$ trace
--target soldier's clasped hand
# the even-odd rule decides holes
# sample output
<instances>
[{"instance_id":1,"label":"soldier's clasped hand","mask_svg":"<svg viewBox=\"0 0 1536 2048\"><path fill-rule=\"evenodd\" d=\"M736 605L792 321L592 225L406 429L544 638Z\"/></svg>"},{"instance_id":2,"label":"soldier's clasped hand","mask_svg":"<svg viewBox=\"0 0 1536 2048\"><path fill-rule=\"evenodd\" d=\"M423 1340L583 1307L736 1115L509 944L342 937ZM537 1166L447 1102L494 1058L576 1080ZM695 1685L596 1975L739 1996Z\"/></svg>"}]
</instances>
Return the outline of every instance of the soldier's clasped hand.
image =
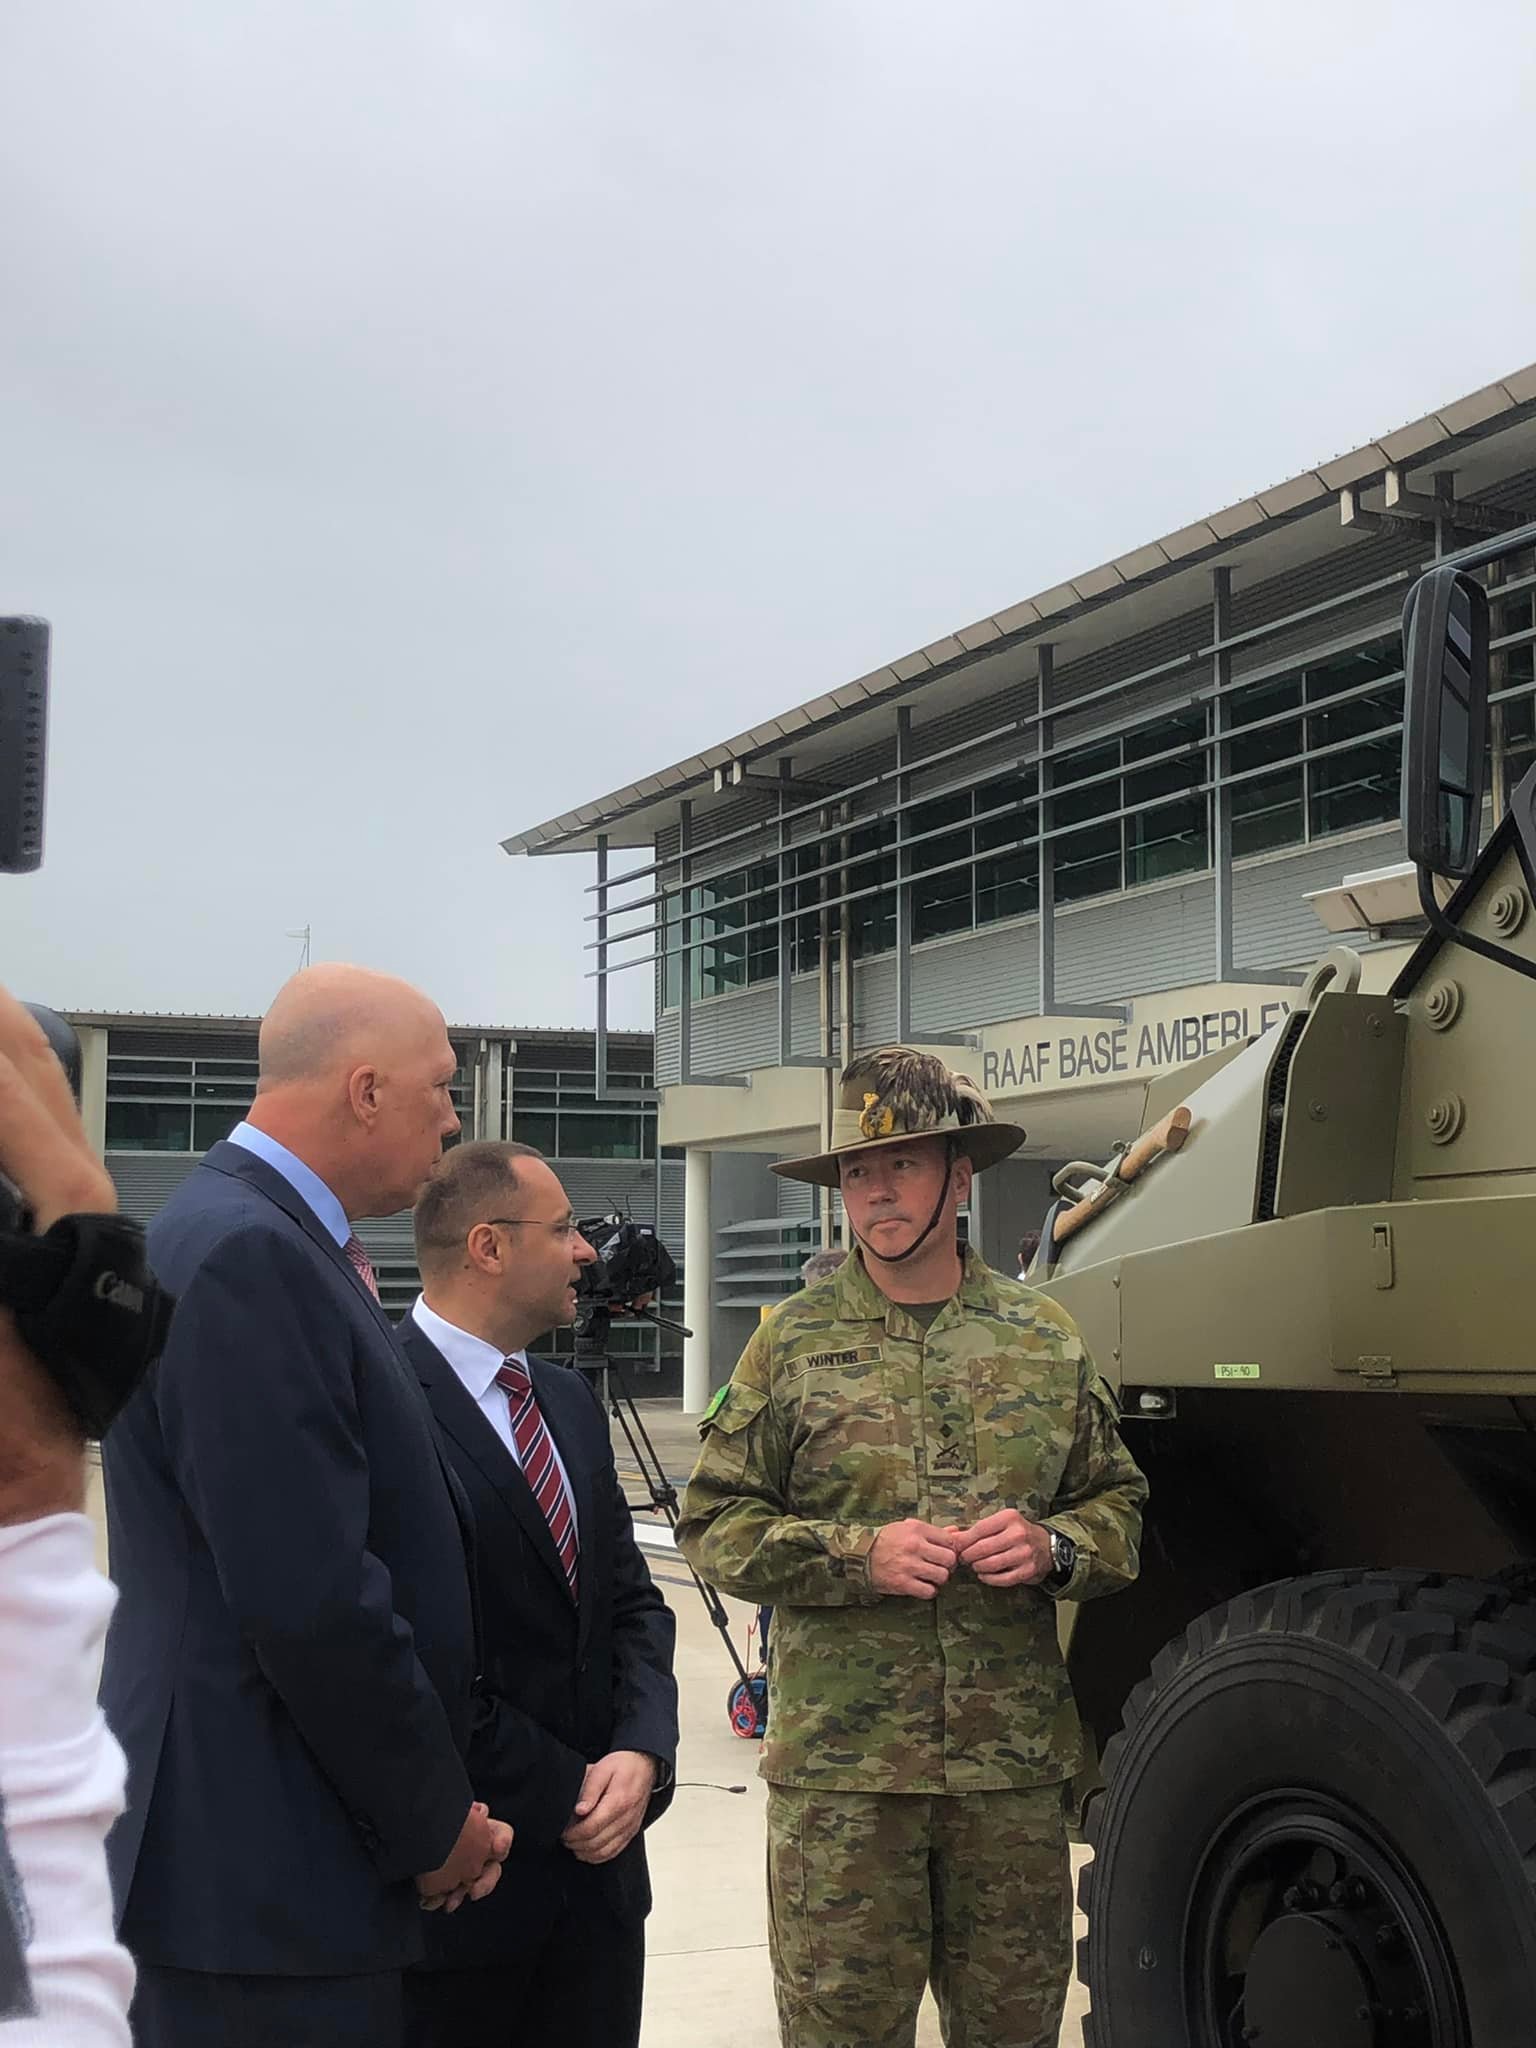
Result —
<instances>
[{"instance_id":1,"label":"soldier's clasped hand","mask_svg":"<svg viewBox=\"0 0 1536 2048\"><path fill-rule=\"evenodd\" d=\"M999 1588L1035 1584L1047 1577L1052 1567L1049 1530L1023 1516L1016 1508L1006 1508L991 1514L966 1531L953 1527L942 1532L944 1539L953 1543L958 1561L970 1567L980 1582Z\"/></svg>"},{"instance_id":2,"label":"soldier's clasped hand","mask_svg":"<svg viewBox=\"0 0 1536 2048\"><path fill-rule=\"evenodd\" d=\"M956 1556L952 1535L918 1519L910 1518L882 1527L870 1551L868 1573L870 1586L877 1592L932 1600L954 1571Z\"/></svg>"}]
</instances>

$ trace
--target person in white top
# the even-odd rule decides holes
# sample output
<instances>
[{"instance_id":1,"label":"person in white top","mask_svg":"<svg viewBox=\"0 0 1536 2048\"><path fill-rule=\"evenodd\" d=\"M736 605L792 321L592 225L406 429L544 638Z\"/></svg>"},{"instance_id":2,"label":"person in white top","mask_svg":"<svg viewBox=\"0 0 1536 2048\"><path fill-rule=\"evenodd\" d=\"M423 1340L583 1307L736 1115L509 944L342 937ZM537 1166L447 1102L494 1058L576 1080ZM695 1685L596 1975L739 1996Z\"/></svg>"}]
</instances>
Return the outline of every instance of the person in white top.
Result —
<instances>
[{"instance_id":1,"label":"person in white top","mask_svg":"<svg viewBox=\"0 0 1536 2048\"><path fill-rule=\"evenodd\" d=\"M86 1515L86 1448L78 1423L51 1379L22 1343L9 1313L0 1308L0 1803L0 2048L128 2048L133 1965L114 1937L103 1839L123 1804L124 1760L96 1705L96 1673L114 1589L95 1567L93 1529ZM0 1171L22 1192L41 1231L62 1215L115 1210L114 1186L89 1148L61 1068L38 1027L17 1003L0 989Z\"/></svg>"}]
</instances>

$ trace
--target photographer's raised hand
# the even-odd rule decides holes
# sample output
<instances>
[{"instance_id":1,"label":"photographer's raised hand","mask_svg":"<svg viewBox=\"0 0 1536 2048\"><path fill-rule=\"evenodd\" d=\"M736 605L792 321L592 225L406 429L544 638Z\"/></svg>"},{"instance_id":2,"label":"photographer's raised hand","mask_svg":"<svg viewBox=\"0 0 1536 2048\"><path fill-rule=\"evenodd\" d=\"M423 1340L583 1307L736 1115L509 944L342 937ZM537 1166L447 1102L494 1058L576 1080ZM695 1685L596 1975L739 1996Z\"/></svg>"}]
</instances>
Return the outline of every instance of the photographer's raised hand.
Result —
<instances>
[{"instance_id":1,"label":"photographer's raised hand","mask_svg":"<svg viewBox=\"0 0 1536 2048\"><path fill-rule=\"evenodd\" d=\"M44 1231L60 1216L77 1212L106 1213L117 1209L116 1191L109 1175L90 1147L63 1070L38 1024L10 994L0 987L0 1170L20 1189L33 1211L37 1231Z\"/></svg>"},{"instance_id":2,"label":"photographer's raised hand","mask_svg":"<svg viewBox=\"0 0 1536 2048\"><path fill-rule=\"evenodd\" d=\"M114 1211L117 1197L110 1178L91 1150L63 1072L40 1028L16 1000L0 988L0 1171L22 1192L40 1231L66 1213ZM0 1305L0 1525L83 1509L86 1484L83 1430L61 1391L21 1340L10 1314Z\"/></svg>"}]
</instances>

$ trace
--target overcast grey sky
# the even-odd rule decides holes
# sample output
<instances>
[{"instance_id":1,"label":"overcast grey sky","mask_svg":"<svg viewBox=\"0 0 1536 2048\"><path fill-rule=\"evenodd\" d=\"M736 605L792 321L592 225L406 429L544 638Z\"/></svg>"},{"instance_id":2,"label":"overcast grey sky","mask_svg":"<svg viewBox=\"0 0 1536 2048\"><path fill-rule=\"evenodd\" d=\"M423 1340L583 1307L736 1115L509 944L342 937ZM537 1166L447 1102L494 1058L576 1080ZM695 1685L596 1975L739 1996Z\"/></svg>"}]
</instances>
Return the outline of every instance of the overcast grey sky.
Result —
<instances>
[{"instance_id":1,"label":"overcast grey sky","mask_svg":"<svg viewBox=\"0 0 1536 2048\"><path fill-rule=\"evenodd\" d=\"M23 993L67 1006L257 1012L298 957L290 929L312 924L316 951L406 973L462 1022L588 1023L582 860L510 861L498 840L1487 382L1536 356L1536 12L1526 0L1048 5L1016 0L788 0L757 8L688 0L454 6L446 0L8 0L0 24L0 607L53 619L55 708L46 870L0 884L0 975ZM647 976L617 982L619 1022L649 1023Z\"/></svg>"}]
</instances>

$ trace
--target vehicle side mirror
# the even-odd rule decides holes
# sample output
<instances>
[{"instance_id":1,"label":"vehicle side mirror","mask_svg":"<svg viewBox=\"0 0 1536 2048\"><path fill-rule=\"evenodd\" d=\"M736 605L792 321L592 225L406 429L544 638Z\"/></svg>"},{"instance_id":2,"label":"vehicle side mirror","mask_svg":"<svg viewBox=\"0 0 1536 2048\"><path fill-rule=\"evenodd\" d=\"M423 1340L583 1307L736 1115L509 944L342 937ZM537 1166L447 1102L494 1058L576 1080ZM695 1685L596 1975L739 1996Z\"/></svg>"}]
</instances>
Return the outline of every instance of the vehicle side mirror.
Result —
<instances>
[{"instance_id":1,"label":"vehicle side mirror","mask_svg":"<svg viewBox=\"0 0 1536 2048\"><path fill-rule=\"evenodd\" d=\"M1405 708L1402 784L1403 814L1408 856L1423 870L1458 879L1470 874L1477 858L1486 775L1489 614L1487 592L1470 575L1449 566L1428 571L1410 589L1403 613Z\"/></svg>"}]
</instances>

